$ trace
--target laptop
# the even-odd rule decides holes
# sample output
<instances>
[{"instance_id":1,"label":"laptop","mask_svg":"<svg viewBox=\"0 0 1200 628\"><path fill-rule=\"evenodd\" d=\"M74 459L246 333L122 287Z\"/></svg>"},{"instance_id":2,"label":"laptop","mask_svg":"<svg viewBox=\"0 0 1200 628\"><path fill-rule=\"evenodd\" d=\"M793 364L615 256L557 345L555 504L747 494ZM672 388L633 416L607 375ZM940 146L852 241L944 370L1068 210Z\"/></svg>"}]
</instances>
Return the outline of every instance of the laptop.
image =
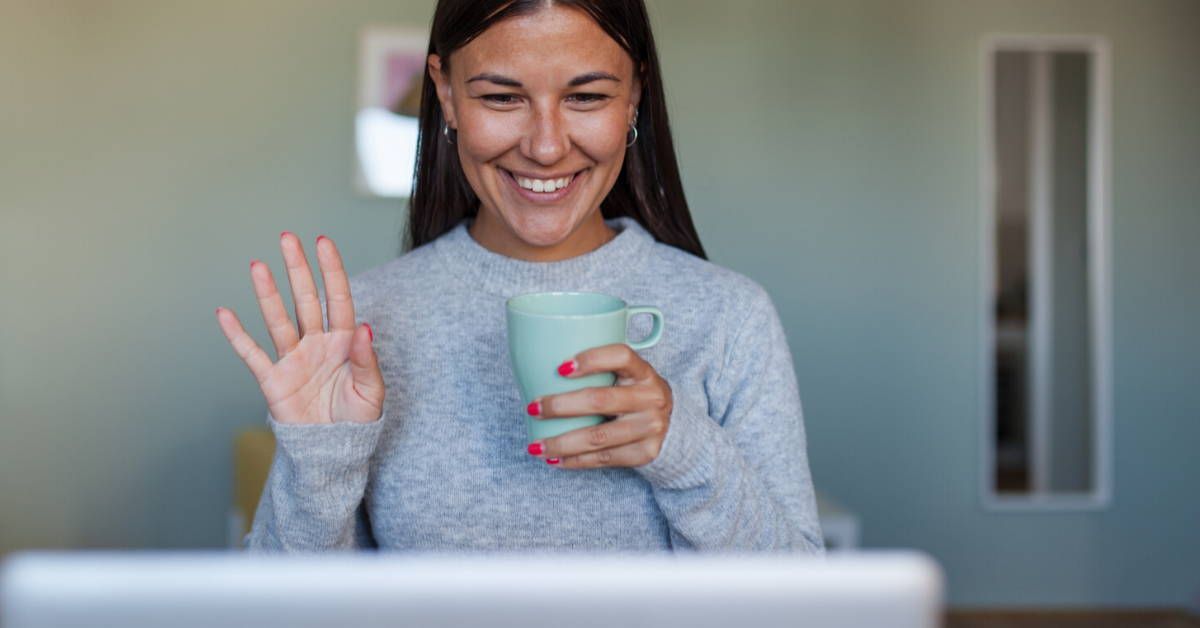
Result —
<instances>
[{"instance_id":1,"label":"laptop","mask_svg":"<svg viewBox=\"0 0 1200 628\"><path fill-rule=\"evenodd\" d=\"M206 552L28 552L11 555L0 571L0 624L3 628L122 627L307 627L522 628L550 625L578 628L859 627L931 628L940 625L943 590L941 571L930 557L912 552L858 552L811 558L773 556L647 555L610 556L542 555L437 556L382 552L296 556Z\"/></svg>"}]
</instances>

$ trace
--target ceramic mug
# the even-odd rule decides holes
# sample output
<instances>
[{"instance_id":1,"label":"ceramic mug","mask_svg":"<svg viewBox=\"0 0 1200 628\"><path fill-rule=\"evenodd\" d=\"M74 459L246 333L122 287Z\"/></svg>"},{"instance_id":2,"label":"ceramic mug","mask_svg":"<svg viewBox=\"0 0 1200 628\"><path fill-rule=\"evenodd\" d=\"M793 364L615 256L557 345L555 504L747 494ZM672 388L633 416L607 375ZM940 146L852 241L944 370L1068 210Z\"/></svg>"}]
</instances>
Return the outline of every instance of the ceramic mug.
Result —
<instances>
[{"instance_id":1,"label":"ceramic mug","mask_svg":"<svg viewBox=\"0 0 1200 628\"><path fill-rule=\"evenodd\" d=\"M557 370L561 364L584 350L607 345L624 343L636 350L650 348L661 339L664 318L660 310L650 306L630 306L621 299L603 294L580 292L543 292L516 296L506 302L507 332L512 366L525 406L540 396L565 393L589 387L612 386L616 379L615 373L609 372L574 378L561 377ZM604 418L600 414L575 417L540 420L526 416L527 433L529 441L556 436L576 429L601 424ZM629 319L638 314L650 314L653 318L652 331L639 342L629 342L627 335Z\"/></svg>"}]
</instances>

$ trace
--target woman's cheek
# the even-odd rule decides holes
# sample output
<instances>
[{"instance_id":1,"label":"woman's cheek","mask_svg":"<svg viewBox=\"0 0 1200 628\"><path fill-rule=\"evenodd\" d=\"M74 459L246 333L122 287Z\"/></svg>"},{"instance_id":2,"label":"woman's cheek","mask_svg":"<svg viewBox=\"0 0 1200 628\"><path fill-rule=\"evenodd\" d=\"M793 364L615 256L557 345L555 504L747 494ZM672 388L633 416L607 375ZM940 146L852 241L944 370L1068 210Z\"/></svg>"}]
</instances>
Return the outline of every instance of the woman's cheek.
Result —
<instances>
[{"instance_id":1,"label":"woman's cheek","mask_svg":"<svg viewBox=\"0 0 1200 628\"><path fill-rule=\"evenodd\" d=\"M493 115L472 116L465 120L468 132L465 138L461 126L459 135L472 159L480 162L489 161L502 155L520 142L519 125L515 125L513 119L505 119L501 116Z\"/></svg>"},{"instance_id":2,"label":"woman's cheek","mask_svg":"<svg viewBox=\"0 0 1200 628\"><path fill-rule=\"evenodd\" d=\"M609 162L620 157L624 154L626 140L625 134L616 132L614 125L610 123L593 123L578 126L572 136L572 140L579 149L594 160L601 163Z\"/></svg>"}]
</instances>

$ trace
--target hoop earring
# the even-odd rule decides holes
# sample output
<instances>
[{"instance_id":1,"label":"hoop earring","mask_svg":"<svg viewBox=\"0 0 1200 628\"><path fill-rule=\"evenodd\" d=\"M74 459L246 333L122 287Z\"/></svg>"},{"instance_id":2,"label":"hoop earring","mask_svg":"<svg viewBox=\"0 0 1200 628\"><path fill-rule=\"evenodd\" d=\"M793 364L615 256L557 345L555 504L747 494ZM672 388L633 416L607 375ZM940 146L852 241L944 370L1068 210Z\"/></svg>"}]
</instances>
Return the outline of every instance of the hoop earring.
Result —
<instances>
[{"instance_id":1,"label":"hoop earring","mask_svg":"<svg viewBox=\"0 0 1200 628\"><path fill-rule=\"evenodd\" d=\"M456 145L455 139L452 139L449 133L450 129L448 126L444 126L443 130L443 134L449 144ZM456 139L457 132L455 132L455 137Z\"/></svg>"},{"instance_id":2,"label":"hoop earring","mask_svg":"<svg viewBox=\"0 0 1200 628\"><path fill-rule=\"evenodd\" d=\"M630 125L631 130L632 134L632 139L628 140L626 146L627 148L632 146L637 141L638 137L638 131L635 125Z\"/></svg>"}]
</instances>

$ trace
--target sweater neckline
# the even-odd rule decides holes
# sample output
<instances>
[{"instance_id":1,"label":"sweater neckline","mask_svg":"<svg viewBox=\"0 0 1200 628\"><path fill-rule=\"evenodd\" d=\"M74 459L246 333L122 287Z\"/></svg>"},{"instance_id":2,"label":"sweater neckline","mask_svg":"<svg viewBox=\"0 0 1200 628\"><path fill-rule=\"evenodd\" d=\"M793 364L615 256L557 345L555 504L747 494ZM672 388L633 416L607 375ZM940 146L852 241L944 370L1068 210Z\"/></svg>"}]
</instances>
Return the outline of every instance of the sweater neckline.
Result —
<instances>
[{"instance_id":1,"label":"sweater neckline","mask_svg":"<svg viewBox=\"0 0 1200 628\"><path fill-rule=\"evenodd\" d=\"M632 217L621 217L605 221L618 235L594 251L570 259L552 262L531 262L507 257L486 249L472 238L467 230L474 219L466 219L433 243L437 255L452 274L474 289L507 298L533 292L567 290L602 291L617 283L636 267L640 267L653 244L653 237Z\"/></svg>"}]
</instances>

